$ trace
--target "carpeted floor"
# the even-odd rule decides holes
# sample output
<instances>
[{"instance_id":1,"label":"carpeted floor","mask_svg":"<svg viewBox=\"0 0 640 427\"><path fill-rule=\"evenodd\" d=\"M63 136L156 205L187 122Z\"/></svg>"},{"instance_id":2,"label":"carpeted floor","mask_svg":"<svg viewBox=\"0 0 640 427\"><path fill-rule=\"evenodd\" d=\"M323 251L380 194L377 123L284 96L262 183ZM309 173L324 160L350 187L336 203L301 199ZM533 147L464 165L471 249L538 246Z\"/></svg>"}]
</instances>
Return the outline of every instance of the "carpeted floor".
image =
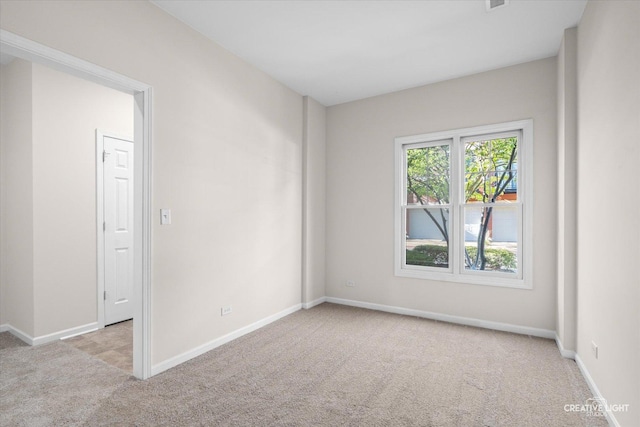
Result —
<instances>
[{"instance_id":1,"label":"carpeted floor","mask_svg":"<svg viewBox=\"0 0 640 427\"><path fill-rule=\"evenodd\" d=\"M163 426L567 426L606 426L605 418L565 412L564 404L584 403L591 395L575 363L561 357L553 341L323 303L312 309L298 312L146 381L135 380L126 373L63 342L58 342L37 347L9 346L0 350L0 424L4 426L112 425Z\"/></svg>"}]
</instances>

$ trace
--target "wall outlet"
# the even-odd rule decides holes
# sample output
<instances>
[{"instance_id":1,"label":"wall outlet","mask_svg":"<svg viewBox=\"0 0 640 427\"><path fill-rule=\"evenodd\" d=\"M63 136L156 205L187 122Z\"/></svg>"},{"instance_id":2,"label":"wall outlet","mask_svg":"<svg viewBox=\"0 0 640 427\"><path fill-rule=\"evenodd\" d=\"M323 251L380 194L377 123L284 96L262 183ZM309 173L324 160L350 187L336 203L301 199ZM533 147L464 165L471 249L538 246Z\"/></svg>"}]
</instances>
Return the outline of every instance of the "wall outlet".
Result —
<instances>
[{"instance_id":1,"label":"wall outlet","mask_svg":"<svg viewBox=\"0 0 640 427\"><path fill-rule=\"evenodd\" d=\"M347 280L346 282L346 286L349 287L354 287L356 286L356 282L352 280Z\"/></svg>"},{"instance_id":2,"label":"wall outlet","mask_svg":"<svg viewBox=\"0 0 640 427\"><path fill-rule=\"evenodd\" d=\"M229 306L225 306L221 308L221 316L225 316L226 315L231 314L232 310L232 306L230 304Z\"/></svg>"},{"instance_id":3,"label":"wall outlet","mask_svg":"<svg viewBox=\"0 0 640 427\"><path fill-rule=\"evenodd\" d=\"M592 352L595 358L597 359L598 357L598 348L597 344L593 341L591 343Z\"/></svg>"}]
</instances>

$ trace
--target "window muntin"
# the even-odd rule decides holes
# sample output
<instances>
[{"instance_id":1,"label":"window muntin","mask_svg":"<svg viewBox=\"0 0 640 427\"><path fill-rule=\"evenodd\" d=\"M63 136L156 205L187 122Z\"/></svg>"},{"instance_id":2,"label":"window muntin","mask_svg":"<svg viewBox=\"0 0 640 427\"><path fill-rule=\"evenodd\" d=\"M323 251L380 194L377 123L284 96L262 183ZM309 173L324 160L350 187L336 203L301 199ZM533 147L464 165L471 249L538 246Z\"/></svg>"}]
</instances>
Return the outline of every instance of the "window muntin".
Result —
<instances>
[{"instance_id":1,"label":"window muntin","mask_svg":"<svg viewBox=\"0 0 640 427\"><path fill-rule=\"evenodd\" d=\"M531 169L532 122L528 120L483 127L401 138L396 138L397 177L402 180L396 185L399 205L396 211L396 275L412 277L492 285L531 288L530 260L531 256L531 202L525 203L527 195L531 193L531 178L526 175Z\"/></svg>"}]
</instances>

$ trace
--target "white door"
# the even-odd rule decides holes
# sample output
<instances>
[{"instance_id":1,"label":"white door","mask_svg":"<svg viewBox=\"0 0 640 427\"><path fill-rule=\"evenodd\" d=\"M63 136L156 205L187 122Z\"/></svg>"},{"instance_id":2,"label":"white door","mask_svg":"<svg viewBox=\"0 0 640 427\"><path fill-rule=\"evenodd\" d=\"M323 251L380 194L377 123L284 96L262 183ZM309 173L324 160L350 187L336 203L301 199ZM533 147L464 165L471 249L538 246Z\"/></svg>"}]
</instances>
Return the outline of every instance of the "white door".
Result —
<instances>
[{"instance_id":1,"label":"white door","mask_svg":"<svg viewBox=\"0 0 640 427\"><path fill-rule=\"evenodd\" d=\"M134 220L133 153L133 142L102 134L104 147L103 158L103 164L104 254L104 311L105 325L111 324L133 318L133 306L132 302L134 274L133 227Z\"/></svg>"}]
</instances>

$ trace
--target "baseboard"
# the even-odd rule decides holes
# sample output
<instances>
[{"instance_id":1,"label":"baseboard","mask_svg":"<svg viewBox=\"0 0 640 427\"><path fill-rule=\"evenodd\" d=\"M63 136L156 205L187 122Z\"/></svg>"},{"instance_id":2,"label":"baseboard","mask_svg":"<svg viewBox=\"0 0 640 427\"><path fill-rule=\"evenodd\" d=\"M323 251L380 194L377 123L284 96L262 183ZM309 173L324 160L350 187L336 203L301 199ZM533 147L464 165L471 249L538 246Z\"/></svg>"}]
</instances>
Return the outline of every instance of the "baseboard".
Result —
<instances>
[{"instance_id":1,"label":"baseboard","mask_svg":"<svg viewBox=\"0 0 640 427\"><path fill-rule=\"evenodd\" d=\"M597 386L587 369L580 357L576 352L575 357L576 364L578 365L579 369L587 383L594 397L600 399L604 399ZM608 407L605 412L605 416L610 426L621 427L611 410Z\"/></svg>"},{"instance_id":2,"label":"baseboard","mask_svg":"<svg viewBox=\"0 0 640 427\"><path fill-rule=\"evenodd\" d=\"M357 307L387 312L418 317L434 320L482 328L533 336L545 338L554 339L556 334L555 331L496 322L488 321L472 318L463 317L444 314L393 306L344 299L332 297L326 297L326 302Z\"/></svg>"},{"instance_id":3,"label":"baseboard","mask_svg":"<svg viewBox=\"0 0 640 427\"><path fill-rule=\"evenodd\" d=\"M76 327L37 337L33 337L9 324L4 324L0 326L0 332L8 332L20 339L31 346L35 346L62 339L70 338L70 337L93 331L98 329L97 321L92 323Z\"/></svg>"},{"instance_id":4,"label":"baseboard","mask_svg":"<svg viewBox=\"0 0 640 427\"><path fill-rule=\"evenodd\" d=\"M575 360L576 356L576 352L571 350L566 350L563 345L559 337L556 332L555 340L558 348L562 356L562 357Z\"/></svg>"},{"instance_id":5,"label":"baseboard","mask_svg":"<svg viewBox=\"0 0 640 427\"><path fill-rule=\"evenodd\" d=\"M94 331L98 329L98 324L96 321L91 323L80 326L67 329L53 333L37 337L33 339L33 345L39 345L44 344L50 342L68 338L89 332Z\"/></svg>"},{"instance_id":6,"label":"baseboard","mask_svg":"<svg viewBox=\"0 0 640 427\"><path fill-rule=\"evenodd\" d=\"M3 324L0 328L0 332L8 332L21 340L31 346L35 344L33 344L34 338L29 335L18 329L9 324Z\"/></svg>"},{"instance_id":7,"label":"baseboard","mask_svg":"<svg viewBox=\"0 0 640 427\"><path fill-rule=\"evenodd\" d=\"M314 307L327 301L326 297L322 297L320 298L319 298L310 302L304 303L302 303L302 308L305 309L309 309Z\"/></svg>"},{"instance_id":8,"label":"baseboard","mask_svg":"<svg viewBox=\"0 0 640 427\"><path fill-rule=\"evenodd\" d=\"M64 340L87 333L96 331L100 329L99 322L93 322L93 323L81 326L81 327L74 328L63 331L59 334L65 333L66 335L60 337L61 340Z\"/></svg>"},{"instance_id":9,"label":"baseboard","mask_svg":"<svg viewBox=\"0 0 640 427\"><path fill-rule=\"evenodd\" d=\"M259 329L271 323L280 319L301 309L302 304L297 304L289 308L260 320L209 342L193 349L178 355L152 366L151 369L151 376L154 376L169 369L201 355L218 347L242 336Z\"/></svg>"}]
</instances>

